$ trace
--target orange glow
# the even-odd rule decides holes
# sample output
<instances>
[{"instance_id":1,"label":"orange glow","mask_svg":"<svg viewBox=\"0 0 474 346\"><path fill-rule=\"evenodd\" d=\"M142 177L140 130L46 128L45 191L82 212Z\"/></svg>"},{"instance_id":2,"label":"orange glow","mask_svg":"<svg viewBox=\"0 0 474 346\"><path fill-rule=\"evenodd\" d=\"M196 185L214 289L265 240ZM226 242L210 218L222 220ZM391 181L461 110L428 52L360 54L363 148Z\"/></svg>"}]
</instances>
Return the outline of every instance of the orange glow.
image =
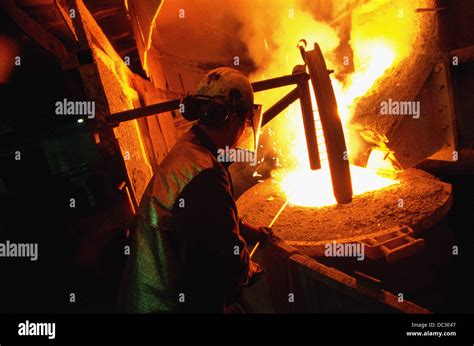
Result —
<instances>
[{"instance_id":1,"label":"orange glow","mask_svg":"<svg viewBox=\"0 0 474 346\"><path fill-rule=\"evenodd\" d=\"M306 141L302 122L300 122L297 131L299 134L292 143L291 150L291 155L295 158L296 162L291 169L282 169L272 173L273 177L280 182L280 186L292 204L308 207L316 207L335 204L336 200L333 194L332 184L323 133L319 120L315 111L316 125L316 132L318 140L321 162L321 169L314 171L310 169L307 157ZM362 194L366 192L375 190L398 183L398 181L377 175L379 171L394 171L393 167L389 161L384 159L385 155L381 150L372 150L367 167L363 168L358 166L352 165L350 167L353 191L354 195ZM300 106L297 104L292 106L289 110L290 114L294 112L300 112ZM311 92L314 105L315 103L314 95ZM294 115L301 117L301 114L292 114Z\"/></svg>"},{"instance_id":2,"label":"orange glow","mask_svg":"<svg viewBox=\"0 0 474 346\"><path fill-rule=\"evenodd\" d=\"M345 0L346 8L352 8L347 18L352 24L349 44L352 50L354 70L341 81L330 75L338 104L341 120L346 131L358 98L366 94L373 86L376 80L388 72L390 68L408 56L412 48L417 27L414 4L410 1L400 0L391 1L383 0L357 5L355 1ZM270 145L278 155L279 169L272 171L273 178L280 182L281 188L292 204L303 206L322 206L336 203L333 193L324 139L314 96L312 95L318 141L322 167L319 171L310 171L300 107L298 103L293 104L286 113L276 118L268 125L266 130L271 139ZM288 74L288 63L292 65L301 64L301 58L295 46L300 39L305 38L308 43L308 49L312 49L313 42L318 42L323 52L328 68L335 70L335 76L340 72L345 72L347 66L335 52L340 43L338 27L334 27L325 22L318 22L301 7L301 3L293 2L298 16L298 25L294 25L293 20L287 16L288 6L283 4L281 11L274 11L272 29L272 42L277 44L269 62L266 53L268 34L264 29L251 31L249 49L252 56L257 62L261 61L262 68L257 71L255 77L266 76L278 76ZM379 171L395 173L395 169L381 150L373 150L366 168L351 165L351 172L354 196L360 194L398 183L398 181L377 175ZM257 102L269 106L281 96L282 90L256 94ZM347 130L345 134L349 157L351 154L351 141Z\"/></svg>"},{"instance_id":3,"label":"orange glow","mask_svg":"<svg viewBox=\"0 0 474 346\"><path fill-rule=\"evenodd\" d=\"M350 118L350 108L356 98L360 97L367 93L375 82L395 61L395 52L391 45L384 40L366 42L361 47L362 51L368 53L366 58L358 63L358 70L350 76L350 83L346 88L333 78L333 86L336 96L338 104L340 116L343 123L347 123Z\"/></svg>"},{"instance_id":4,"label":"orange glow","mask_svg":"<svg viewBox=\"0 0 474 346\"><path fill-rule=\"evenodd\" d=\"M4 83L8 82L11 73L15 67L15 63L16 59L22 59L18 56L20 49L17 42L10 38L6 36L0 36L0 48L2 51L2 58L0 61L0 83Z\"/></svg>"}]
</instances>

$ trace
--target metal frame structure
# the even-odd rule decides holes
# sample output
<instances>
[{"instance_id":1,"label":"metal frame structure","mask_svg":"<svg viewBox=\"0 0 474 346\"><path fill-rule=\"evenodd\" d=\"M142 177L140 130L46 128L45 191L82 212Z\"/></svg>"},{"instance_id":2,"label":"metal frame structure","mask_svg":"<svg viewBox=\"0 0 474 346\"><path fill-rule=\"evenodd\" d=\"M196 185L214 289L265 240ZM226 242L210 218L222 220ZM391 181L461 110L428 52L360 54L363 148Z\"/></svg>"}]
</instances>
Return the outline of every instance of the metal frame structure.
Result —
<instances>
[{"instance_id":1,"label":"metal frame structure","mask_svg":"<svg viewBox=\"0 0 474 346\"><path fill-rule=\"evenodd\" d=\"M310 80L315 94L323 131L325 138L329 164L335 198L339 204L344 204L352 201L352 187L346 146L341 122L338 113L336 100L324 59L318 44L314 43L314 50L306 51L300 45L300 50L306 65L294 67L293 74L260 81L251 84L255 92L287 86L296 85L296 87L270 107L263 114L262 127L297 100L300 99L304 127L310 165L312 170L320 169L321 165L311 98L308 81ZM172 111L177 110L181 103L180 98L168 101L109 115L106 119L107 124L116 125L121 122ZM307 68L310 74L303 72Z\"/></svg>"}]
</instances>

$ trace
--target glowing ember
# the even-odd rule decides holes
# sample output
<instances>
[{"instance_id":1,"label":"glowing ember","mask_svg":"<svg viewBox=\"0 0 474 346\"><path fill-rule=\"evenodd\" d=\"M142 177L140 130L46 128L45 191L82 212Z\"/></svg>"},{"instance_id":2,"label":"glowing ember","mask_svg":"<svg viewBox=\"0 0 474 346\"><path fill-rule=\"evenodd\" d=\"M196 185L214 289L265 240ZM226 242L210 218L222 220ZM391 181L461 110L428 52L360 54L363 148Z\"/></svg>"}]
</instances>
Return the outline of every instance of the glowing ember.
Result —
<instances>
[{"instance_id":1,"label":"glowing ember","mask_svg":"<svg viewBox=\"0 0 474 346\"><path fill-rule=\"evenodd\" d=\"M335 204L336 200L333 194L332 184L323 132L317 111L315 113L316 131L322 164L320 170L312 171L309 166L307 155L304 129L301 123L297 131L299 134L292 143L291 152L296 161L294 168L287 171L282 171L280 180L282 189L292 204L309 207L316 207ZM354 73L352 77L352 84L344 90L335 78L332 81L339 107L343 111L341 116L343 124L348 123L350 112L350 106L355 98L363 95L368 91L375 81L394 61L394 53L388 46L381 43L371 44L372 55L363 73ZM351 165L350 167L353 190L353 195L358 195L366 192L376 190L397 183L397 181L379 176L377 170L394 171L393 167L388 160L384 160L385 154L379 150L372 150L367 168ZM301 117L300 105L289 109L291 116ZM317 105L312 88L311 95L313 105Z\"/></svg>"},{"instance_id":2,"label":"glowing ember","mask_svg":"<svg viewBox=\"0 0 474 346\"><path fill-rule=\"evenodd\" d=\"M298 18L298 26L287 14L287 5L282 6L280 14L275 9L276 3L272 2L272 32L267 32L261 26L255 25L260 30L250 29L248 38L250 53L260 67L256 76L280 76L288 73L288 62L295 64L302 62L299 53L295 48L295 42L302 38L306 39L309 44L307 49L312 49L312 42L319 42L329 68L335 68L335 73L331 78L338 104L341 120L346 130L358 98L367 93L378 79L392 66L408 56L411 50L417 26L414 5L407 1L401 0L389 1L383 0L361 4L355 1L341 1L341 8L345 7L351 13L346 17L351 24L349 45L352 50L353 71L348 71L347 56L342 57L337 52L344 23L335 26L329 22L317 21L295 1L291 3L297 8ZM266 130L268 136L264 146L279 154L280 169L272 172L272 176L281 183L281 187L289 199L291 203L303 206L322 206L336 203L333 191L323 134L317 111L315 112L316 126L322 168L317 171L310 171L301 114L300 104L293 104L286 114L280 116L270 123L271 128ZM383 151L373 150L366 168L351 165L351 172L354 196L398 183L397 181L379 176L377 172L395 172ZM257 102L268 106L282 96L281 92L268 91L264 94L257 94ZM349 156L355 149L348 132L345 133ZM275 48L269 53L270 40ZM317 107L312 94L313 108Z\"/></svg>"},{"instance_id":3,"label":"glowing ember","mask_svg":"<svg viewBox=\"0 0 474 346\"><path fill-rule=\"evenodd\" d=\"M336 200L333 194L332 185L329 168L326 162L320 170L314 171L307 169L301 169L293 170L283 174L281 184L283 190L292 204L309 207L317 207L327 205L335 204ZM358 195L366 192L376 190L399 182L380 176L373 170L352 165L350 167L354 195ZM276 175L279 175L277 171Z\"/></svg>"}]
</instances>

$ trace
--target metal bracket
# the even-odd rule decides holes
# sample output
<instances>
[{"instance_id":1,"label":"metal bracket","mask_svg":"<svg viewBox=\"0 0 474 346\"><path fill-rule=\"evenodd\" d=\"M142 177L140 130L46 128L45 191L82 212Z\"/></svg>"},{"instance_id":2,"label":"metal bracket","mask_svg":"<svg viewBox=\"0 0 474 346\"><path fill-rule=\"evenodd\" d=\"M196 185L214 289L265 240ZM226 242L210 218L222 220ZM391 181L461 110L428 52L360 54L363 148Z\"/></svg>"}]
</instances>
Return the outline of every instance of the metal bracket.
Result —
<instances>
[{"instance_id":1,"label":"metal bracket","mask_svg":"<svg viewBox=\"0 0 474 346\"><path fill-rule=\"evenodd\" d=\"M409 226L399 228L395 227L394 230L384 235L367 238L359 241L363 245L367 257L371 259L377 259L385 256L386 261L390 263L397 262L414 254L424 248L424 240L420 238L417 239L412 237L415 232Z\"/></svg>"},{"instance_id":2,"label":"metal bracket","mask_svg":"<svg viewBox=\"0 0 474 346\"><path fill-rule=\"evenodd\" d=\"M437 126L441 133L443 145L440 150L427 159L446 161L455 161L453 158L453 151L455 151L457 146L456 139L456 130L455 115L453 97L451 91L452 89L450 83L451 79L449 73L449 65L443 61L435 65L434 69L429 78L428 84L436 104L434 106L434 110L436 111L435 118Z\"/></svg>"}]
</instances>

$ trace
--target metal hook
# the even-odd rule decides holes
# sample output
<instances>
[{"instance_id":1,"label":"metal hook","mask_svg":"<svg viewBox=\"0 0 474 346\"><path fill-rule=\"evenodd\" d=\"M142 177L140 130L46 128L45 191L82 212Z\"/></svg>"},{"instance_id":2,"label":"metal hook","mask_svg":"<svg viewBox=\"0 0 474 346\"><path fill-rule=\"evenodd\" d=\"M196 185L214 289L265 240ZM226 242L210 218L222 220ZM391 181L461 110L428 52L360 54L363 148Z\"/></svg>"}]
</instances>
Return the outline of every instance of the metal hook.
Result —
<instances>
[{"instance_id":1,"label":"metal hook","mask_svg":"<svg viewBox=\"0 0 474 346\"><path fill-rule=\"evenodd\" d=\"M305 39L301 39L298 41L297 48L299 48L301 55L303 59L304 62L305 60L305 49L307 45L307 41Z\"/></svg>"},{"instance_id":2,"label":"metal hook","mask_svg":"<svg viewBox=\"0 0 474 346\"><path fill-rule=\"evenodd\" d=\"M297 47L301 47L303 43L305 49L307 45L307 41L304 39L300 39L298 42Z\"/></svg>"}]
</instances>

